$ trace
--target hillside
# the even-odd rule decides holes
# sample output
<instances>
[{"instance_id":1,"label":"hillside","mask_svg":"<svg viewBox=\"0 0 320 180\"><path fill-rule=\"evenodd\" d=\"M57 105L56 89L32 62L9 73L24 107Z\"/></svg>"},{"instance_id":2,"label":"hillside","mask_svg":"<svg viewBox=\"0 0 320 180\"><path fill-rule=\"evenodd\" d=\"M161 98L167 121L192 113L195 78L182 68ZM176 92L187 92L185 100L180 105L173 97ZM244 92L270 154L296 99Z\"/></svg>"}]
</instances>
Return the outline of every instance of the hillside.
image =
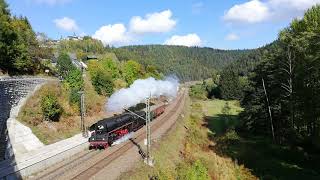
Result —
<instances>
[{"instance_id":1,"label":"hillside","mask_svg":"<svg viewBox=\"0 0 320 180\"><path fill-rule=\"evenodd\" d=\"M127 46L118 48L114 48L108 49L113 52L117 55L118 59L123 61L132 59L144 65L152 65L158 68L158 70L166 75L175 74L183 81L197 80L207 78L211 76L215 71L220 71L224 67L238 60L244 60L253 59L256 50L223 50L208 48L190 47L178 46L156 45L140 45L136 46Z\"/></svg>"}]
</instances>

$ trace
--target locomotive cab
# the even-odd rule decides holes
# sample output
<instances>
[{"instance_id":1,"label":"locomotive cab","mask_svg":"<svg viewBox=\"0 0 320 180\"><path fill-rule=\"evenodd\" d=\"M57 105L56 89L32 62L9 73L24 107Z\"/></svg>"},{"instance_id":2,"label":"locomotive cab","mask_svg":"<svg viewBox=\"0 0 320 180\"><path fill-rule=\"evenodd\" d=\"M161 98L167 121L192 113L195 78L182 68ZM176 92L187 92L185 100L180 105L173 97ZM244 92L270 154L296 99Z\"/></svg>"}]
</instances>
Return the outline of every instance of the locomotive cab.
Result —
<instances>
[{"instance_id":1,"label":"locomotive cab","mask_svg":"<svg viewBox=\"0 0 320 180\"><path fill-rule=\"evenodd\" d=\"M108 133L106 133L106 130L104 126L98 123L94 124L95 128L94 132L91 135L91 136L88 141L89 141L90 144L89 149L94 148L102 149L106 148L110 145L108 141Z\"/></svg>"}]
</instances>

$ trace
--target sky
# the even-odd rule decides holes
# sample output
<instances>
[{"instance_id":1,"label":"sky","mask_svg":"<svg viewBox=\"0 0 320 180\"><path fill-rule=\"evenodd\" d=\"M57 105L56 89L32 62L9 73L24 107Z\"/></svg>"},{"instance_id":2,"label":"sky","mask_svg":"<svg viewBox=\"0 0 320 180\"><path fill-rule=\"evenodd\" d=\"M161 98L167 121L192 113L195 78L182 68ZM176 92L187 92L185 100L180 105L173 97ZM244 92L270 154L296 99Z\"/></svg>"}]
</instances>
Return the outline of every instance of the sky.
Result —
<instances>
[{"instance_id":1,"label":"sky","mask_svg":"<svg viewBox=\"0 0 320 180\"><path fill-rule=\"evenodd\" d=\"M117 46L148 44L159 44L193 46L208 47L223 49L248 49L257 48L272 42L276 39L280 30L288 26L294 18L301 18L307 9L320 2L320 0L160 0L156 1L144 0L49 0L7 0L12 14L19 16L26 16L29 20L33 28L37 32L42 32L52 39L59 39L74 34L82 36L87 35L91 36L102 41L104 45Z\"/></svg>"}]
</instances>

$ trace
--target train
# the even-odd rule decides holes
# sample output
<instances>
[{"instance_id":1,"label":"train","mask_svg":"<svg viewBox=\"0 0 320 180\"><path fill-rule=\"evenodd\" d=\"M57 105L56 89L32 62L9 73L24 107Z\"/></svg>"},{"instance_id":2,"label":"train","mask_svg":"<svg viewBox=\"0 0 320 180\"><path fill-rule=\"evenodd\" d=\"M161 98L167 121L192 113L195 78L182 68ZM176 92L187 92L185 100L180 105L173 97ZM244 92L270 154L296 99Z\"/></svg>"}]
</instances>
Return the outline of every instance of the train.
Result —
<instances>
[{"instance_id":1,"label":"train","mask_svg":"<svg viewBox=\"0 0 320 180\"><path fill-rule=\"evenodd\" d=\"M134 132L140 129L146 124L145 120L146 112L142 110L143 111L136 111L133 113L129 112L125 112L119 115L118 115L100 120L96 123L90 126L89 129L91 131L91 135L88 140L89 142L89 149L105 149L109 147L117 140L129 133ZM151 113L151 119L154 119L164 113L167 104L162 104L160 105L150 107Z\"/></svg>"}]
</instances>

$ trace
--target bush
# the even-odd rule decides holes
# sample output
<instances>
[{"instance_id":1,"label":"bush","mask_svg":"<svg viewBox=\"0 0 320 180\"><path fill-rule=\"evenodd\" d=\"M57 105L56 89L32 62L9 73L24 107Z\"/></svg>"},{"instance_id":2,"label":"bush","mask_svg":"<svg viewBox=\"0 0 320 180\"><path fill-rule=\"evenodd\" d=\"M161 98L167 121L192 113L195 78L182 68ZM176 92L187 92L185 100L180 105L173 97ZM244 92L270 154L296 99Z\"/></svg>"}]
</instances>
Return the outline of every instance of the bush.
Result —
<instances>
[{"instance_id":1,"label":"bush","mask_svg":"<svg viewBox=\"0 0 320 180\"><path fill-rule=\"evenodd\" d=\"M202 164L200 160L196 160L192 165L184 164L182 164L178 169L178 175L177 179L180 180L208 180L210 179L208 173L208 171L204 164Z\"/></svg>"},{"instance_id":2,"label":"bush","mask_svg":"<svg viewBox=\"0 0 320 180\"><path fill-rule=\"evenodd\" d=\"M43 96L41 99L41 109L45 120L59 121L59 119L61 115L63 110L61 106L60 106L58 102L57 97L51 94L50 94Z\"/></svg>"},{"instance_id":3,"label":"bush","mask_svg":"<svg viewBox=\"0 0 320 180\"><path fill-rule=\"evenodd\" d=\"M70 92L69 97L69 103L73 105L77 105L77 108L78 106L80 110L80 96L79 91L82 91L84 86L84 82L81 71L75 68L76 69L72 69L67 75L65 79L64 83L68 88Z\"/></svg>"},{"instance_id":4,"label":"bush","mask_svg":"<svg viewBox=\"0 0 320 180\"><path fill-rule=\"evenodd\" d=\"M89 71L91 78L92 85L93 85L96 92L100 95L104 95L104 96L113 94L114 88L114 78L120 76L118 67L116 63L111 60L107 59L100 61L91 61L88 63ZM123 86L123 83L121 82L120 86Z\"/></svg>"},{"instance_id":5,"label":"bush","mask_svg":"<svg viewBox=\"0 0 320 180\"><path fill-rule=\"evenodd\" d=\"M81 71L77 69L74 69L70 71L68 75L67 75L65 79L65 83L72 89L74 89L78 91L82 90L83 88L83 84L84 82Z\"/></svg>"},{"instance_id":6,"label":"bush","mask_svg":"<svg viewBox=\"0 0 320 180\"><path fill-rule=\"evenodd\" d=\"M143 66L135 61L131 60L124 62L124 64L122 70L124 79L125 79L128 84L129 85L130 85L136 80L140 78L144 77L145 73Z\"/></svg>"},{"instance_id":7,"label":"bush","mask_svg":"<svg viewBox=\"0 0 320 180\"><path fill-rule=\"evenodd\" d=\"M206 90L206 87L201 84L197 84L190 87L190 95L191 97L204 100L207 99L208 94Z\"/></svg>"},{"instance_id":8,"label":"bush","mask_svg":"<svg viewBox=\"0 0 320 180\"><path fill-rule=\"evenodd\" d=\"M92 78L92 83L95 89L98 94L106 96L106 95L110 96L113 92L114 88L114 86L111 75L107 72L101 71L97 71L95 75Z\"/></svg>"},{"instance_id":9,"label":"bush","mask_svg":"<svg viewBox=\"0 0 320 180\"><path fill-rule=\"evenodd\" d=\"M126 81L125 81L121 79L117 79L115 80L114 81L114 87L116 90L127 87L127 85Z\"/></svg>"},{"instance_id":10,"label":"bush","mask_svg":"<svg viewBox=\"0 0 320 180\"><path fill-rule=\"evenodd\" d=\"M76 106L79 107L80 110L80 101L81 95L77 89L71 89L69 99L70 104L74 105L78 105Z\"/></svg>"},{"instance_id":11,"label":"bush","mask_svg":"<svg viewBox=\"0 0 320 180\"><path fill-rule=\"evenodd\" d=\"M69 56L66 52L61 52L59 55L57 62L57 67L59 74L63 76L64 78L68 75L71 70L75 69Z\"/></svg>"}]
</instances>

